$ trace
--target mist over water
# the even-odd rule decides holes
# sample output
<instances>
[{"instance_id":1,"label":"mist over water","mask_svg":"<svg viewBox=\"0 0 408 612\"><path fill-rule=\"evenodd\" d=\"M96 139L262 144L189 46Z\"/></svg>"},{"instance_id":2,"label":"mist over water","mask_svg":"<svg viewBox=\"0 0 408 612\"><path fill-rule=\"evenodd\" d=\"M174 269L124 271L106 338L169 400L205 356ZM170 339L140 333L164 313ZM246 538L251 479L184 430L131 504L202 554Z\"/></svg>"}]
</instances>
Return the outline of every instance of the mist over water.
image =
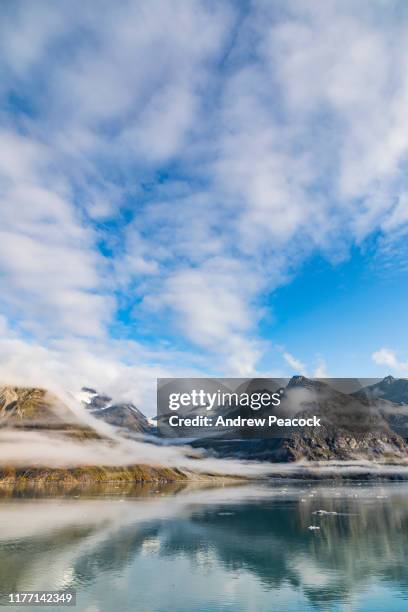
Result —
<instances>
[{"instance_id":1,"label":"mist over water","mask_svg":"<svg viewBox=\"0 0 408 612\"><path fill-rule=\"evenodd\" d=\"M408 485L404 483L296 484L282 480L273 483L214 488L184 487L176 484L161 488L110 485L107 489L60 491L31 488L29 497L23 490L2 489L0 505L0 591L36 589L40 590L72 588L77 590L77 610L101 611L228 610L406 610L408 597Z\"/></svg>"}]
</instances>

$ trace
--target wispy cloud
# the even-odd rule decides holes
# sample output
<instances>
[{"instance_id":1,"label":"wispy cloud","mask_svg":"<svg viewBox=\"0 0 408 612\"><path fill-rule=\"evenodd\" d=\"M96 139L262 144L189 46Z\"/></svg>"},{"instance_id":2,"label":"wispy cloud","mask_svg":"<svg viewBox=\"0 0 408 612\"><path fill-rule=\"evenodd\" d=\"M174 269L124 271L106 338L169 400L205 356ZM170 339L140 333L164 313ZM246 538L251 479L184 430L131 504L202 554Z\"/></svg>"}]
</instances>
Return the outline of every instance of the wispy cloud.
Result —
<instances>
[{"instance_id":1,"label":"wispy cloud","mask_svg":"<svg viewBox=\"0 0 408 612\"><path fill-rule=\"evenodd\" d=\"M305 364L295 357L290 353L286 351L283 352L283 357L286 362L292 369L296 374L307 375L306 368Z\"/></svg>"},{"instance_id":2,"label":"wispy cloud","mask_svg":"<svg viewBox=\"0 0 408 612\"><path fill-rule=\"evenodd\" d=\"M327 369L327 365L325 361L322 357L318 357L317 364L313 374L314 377L321 378L328 378L329 374Z\"/></svg>"},{"instance_id":3,"label":"wispy cloud","mask_svg":"<svg viewBox=\"0 0 408 612\"><path fill-rule=\"evenodd\" d=\"M388 367L392 371L398 375L403 376L408 375L408 361L403 361L398 358L396 352L391 349L384 347L373 353L372 358L375 363L379 365L383 365Z\"/></svg>"}]
</instances>

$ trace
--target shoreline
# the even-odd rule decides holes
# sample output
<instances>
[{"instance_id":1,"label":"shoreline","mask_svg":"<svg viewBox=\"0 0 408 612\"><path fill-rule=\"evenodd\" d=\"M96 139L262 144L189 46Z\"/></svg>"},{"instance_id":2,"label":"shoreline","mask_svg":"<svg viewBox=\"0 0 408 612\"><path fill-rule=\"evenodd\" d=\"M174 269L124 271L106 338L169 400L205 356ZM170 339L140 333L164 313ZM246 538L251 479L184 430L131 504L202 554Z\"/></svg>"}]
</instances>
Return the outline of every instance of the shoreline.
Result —
<instances>
[{"instance_id":1,"label":"shoreline","mask_svg":"<svg viewBox=\"0 0 408 612\"><path fill-rule=\"evenodd\" d=\"M73 486L117 485L162 484L186 484L198 482L210 482L216 485L231 482L252 482L281 480L318 481L408 481L408 464L374 463L364 462L288 463L272 463L267 466L263 463L259 474L226 474L210 472L203 472L171 467L146 465L110 466L88 466L61 468L37 467L21 467L7 466L0 468L0 486L17 485L50 485ZM251 462L255 469L257 464Z\"/></svg>"}]
</instances>

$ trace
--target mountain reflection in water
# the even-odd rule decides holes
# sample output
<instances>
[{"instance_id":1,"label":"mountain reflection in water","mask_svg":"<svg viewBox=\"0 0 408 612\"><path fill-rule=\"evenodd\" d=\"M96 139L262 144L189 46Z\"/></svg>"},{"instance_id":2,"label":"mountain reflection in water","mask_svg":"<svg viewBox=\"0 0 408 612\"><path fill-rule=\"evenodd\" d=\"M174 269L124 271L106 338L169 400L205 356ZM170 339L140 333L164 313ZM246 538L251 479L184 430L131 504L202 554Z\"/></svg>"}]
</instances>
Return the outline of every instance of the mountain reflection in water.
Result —
<instances>
[{"instance_id":1,"label":"mountain reflection in water","mask_svg":"<svg viewBox=\"0 0 408 612\"><path fill-rule=\"evenodd\" d=\"M407 610L408 602L408 484L299 484L274 482L268 485L249 485L209 489L171 487L160 489L155 487L63 492L29 492L3 490L0 501L0 587L2 593L19 590L48 590L70 588L77 589L77 610L92 612L117 610L142 611L358 610Z\"/></svg>"}]
</instances>

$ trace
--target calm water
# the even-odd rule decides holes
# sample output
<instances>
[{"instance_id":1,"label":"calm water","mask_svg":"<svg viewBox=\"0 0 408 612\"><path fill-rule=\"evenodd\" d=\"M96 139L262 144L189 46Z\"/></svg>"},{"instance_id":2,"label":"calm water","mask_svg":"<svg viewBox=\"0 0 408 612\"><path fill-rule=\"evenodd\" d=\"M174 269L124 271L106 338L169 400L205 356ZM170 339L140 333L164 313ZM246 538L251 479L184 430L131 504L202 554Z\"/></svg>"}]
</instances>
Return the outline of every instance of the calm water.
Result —
<instances>
[{"instance_id":1,"label":"calm water","mask_svg":"<svg viewBox=\"0 0 408 612\"><path fill-rule=\"evenodd\" d=\"M108 491L74 491L62 497L61 492L35 492L36 498L3 490L0 502L0 578L2 591L35 589L42 590L72 588L77 589L77 607L68 609L92 612L105 611L190 611L353 610L408 610L408 484L296 485L280 482L267 486L257 485L204 489L112 489ZM333 514L313 514L322 510Z\"/></svg>"}]
</instances>

